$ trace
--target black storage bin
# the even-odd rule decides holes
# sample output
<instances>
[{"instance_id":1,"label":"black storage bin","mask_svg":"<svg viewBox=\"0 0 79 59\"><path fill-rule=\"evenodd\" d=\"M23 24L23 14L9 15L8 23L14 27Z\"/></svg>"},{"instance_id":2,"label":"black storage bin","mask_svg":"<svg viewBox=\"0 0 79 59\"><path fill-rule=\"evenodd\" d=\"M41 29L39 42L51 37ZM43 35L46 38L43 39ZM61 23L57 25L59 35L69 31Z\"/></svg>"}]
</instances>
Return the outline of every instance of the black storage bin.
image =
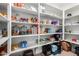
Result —
<instances>
[{"instance_id":1,"label":"black storage bin","mask_svg":"<svg viewBox=\"0 0 79 59\"><path fill-rule=\"evenodd\" d=\"M49 45L46 45L42 46L42 53L46 56L51 55L51 45L47 44Z\"/></svg>"},{"instance_id":2,"label":"black storage bin","mask_svg":"<svg viewBox=\"0 0 79 59\"><path fill-rule=\"evenodd\" d=\"M27 50L23 52L23 56L34 56L33 51L34 50Z\"/></svg>"},{"instance_id":3,"label":"black storage bin","mask_svg":"<svg viewBox=\"0 0 79 59\"><path fill-rule=\"evenodd\" d=\"M79 47L75 47L75 52L77 55L78 57L79 55Z\"/></svg>"}]
</instances>

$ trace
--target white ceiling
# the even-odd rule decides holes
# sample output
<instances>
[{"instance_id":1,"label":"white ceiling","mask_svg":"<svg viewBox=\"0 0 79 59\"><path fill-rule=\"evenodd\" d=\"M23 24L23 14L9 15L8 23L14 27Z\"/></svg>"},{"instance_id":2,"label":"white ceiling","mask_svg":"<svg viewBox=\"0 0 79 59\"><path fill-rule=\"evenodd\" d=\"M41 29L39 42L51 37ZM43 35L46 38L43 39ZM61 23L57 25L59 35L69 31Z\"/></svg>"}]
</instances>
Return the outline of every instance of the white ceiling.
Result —
<instances>
[{"instance_id":1,"label":"white ceiling","mask_svg":"<svg viewBox=\"0 0 79 59\"><path fill-rule=\"evenodd\" d=\"M73 7L77 5L79 5L79 4L75 3L52 3L49 5L51 5L59 9L64 10L68 9L69 8Z\"/></svg>"}]
</instances>

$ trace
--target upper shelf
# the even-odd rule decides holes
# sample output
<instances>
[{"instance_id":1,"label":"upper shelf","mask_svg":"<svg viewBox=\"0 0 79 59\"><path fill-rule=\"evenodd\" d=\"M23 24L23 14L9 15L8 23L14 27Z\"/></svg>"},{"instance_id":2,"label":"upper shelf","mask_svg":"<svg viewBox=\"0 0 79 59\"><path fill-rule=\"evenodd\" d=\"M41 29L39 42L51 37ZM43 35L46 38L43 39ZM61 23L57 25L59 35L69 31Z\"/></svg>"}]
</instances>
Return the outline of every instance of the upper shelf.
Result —
<instances>
[{"instance_id":1,"label":"upper shelf","mask_svg":"<svg viewBox=\"0 0 79 59\"><path fill-rule=\"evenodd\" d=\"M17 11L26 13L36 15L37 15L39 14L35 11L29 10L25 8L21 8L13 6L12 5L12 9L15 11Z\"/></svg>"},{"instance_id":2,"label":"upper shelf","mask_svg":"<svg viewBox=\"0 0 79 59\"><path fill-rule=\"evenodd\" d=\"M45 3L40 3L40 10L41 8L40 12L43 14L40 16L44 16L43 15L47 17L51 16L49 17L54 18L62 19L62 11L60 9L56 8L53 6L52 6L48 3L49 4Z\"/></svg>"},{"instance_id":3,"label":"upper shelf","mask_svg":"<svg viewBox=\"0 0 79 59\"><path fill-rule=\"evenodd\" d=\"M48 17L53 18L60 19L61 20L63 18L56 15L45 13L40 13L40 16Z\"/></svg>"},{"instance_id":4,"label":"upper shelf","mask_svg":"<svg viewBox=\"0 0 79 59\"><path fill-rule=\"evenodd\" d=\"M75 5L75 6L70 8L66 10L65 9L65 14L66 18L64 19L70 19L71 18L78 17L79 15L79 4ZM67 15L71 15L72 16L67 16Z\"/></svg>"},{"instance_id":5,"label":"upper shelf","mask_svg":"<svg viewBox=\"0 0 79 59\"><path fill-rule=\"evenodd\" d=\"M79 17L79 14L77 14L75 15L64 18L66 19L70 19L75 17Z\"/></svg>"},{"instance_id":6,"label":"upper shelf","mask_svg":"<svg viewBox=\"0 0 79 59\"><path fill-rule=\"evenodd\" d=\"M21 8L13 6L12 7L14 11L17 11L22 12L34 15L38 15L38 12L26 9L27 8ZM51 18L61 19L63 18L56 15L45 13L40 13L40 16L50 17Z\"/></svg>"}]
</instances>

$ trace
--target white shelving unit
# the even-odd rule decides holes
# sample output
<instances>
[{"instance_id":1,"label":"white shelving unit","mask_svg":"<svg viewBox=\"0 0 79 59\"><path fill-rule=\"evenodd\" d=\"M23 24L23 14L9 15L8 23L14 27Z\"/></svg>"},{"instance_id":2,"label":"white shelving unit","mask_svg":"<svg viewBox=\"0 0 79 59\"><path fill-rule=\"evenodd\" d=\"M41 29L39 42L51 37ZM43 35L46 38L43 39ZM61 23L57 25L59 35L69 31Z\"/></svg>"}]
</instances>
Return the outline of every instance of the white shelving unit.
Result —
<instances>
[{"instance_id":1,"label":"white shelving unit","mask_svg":"<svg viewBox=\"0 0 79 59\"><path fill-rule=\"evenodd\" d=\"M25 17L26 19L26 15L29 19L30 16L35 17L35 16L38 17L38 23L34 23L24 22L12 20L13 19L9 18L10 20L10 31L9 36L10 34L9 39L10 37L9 44L10 44L8 48L9 48L9 55L13 53L14 53L26 50L34 48L43 46L44 45L50 44L54 42L57 42L55 41L48 41L44 43L40 43L39 40L41 37L42 36L47 36L51 35L58 34L62 35L64 33L59 32L61 33L55 33L57 32L52 33L54 32L50 33L41 33L40 30L41 30L40 26L46 27L44 26L52 27L56 27L56 29L61 27L62 30L62 11L58 9L47 4L38 4L40 3L36 4L28 3L23 5L25 6L23 8L15 7L13 4L9 7L11 8L10 11L12 13L8 13L12 15L9 15L10 18L13 14L14 16L16 12L17 13L21 14L20 18L21 17ZM38 34L32 34L22 35L18 35L12 36L11 29L12 31L12 26L14 25L18 25L16 24L28 25L29 26L33 25L37 25L39 29L38 30ZM14 42L18 43L24 40L27 41L31 39L33 37L34 39L34 37L38 39L38 44L31 45L26 48L17 48L16 50L12 50L12 44L16 43ZM48 18L49 20L52 19L50 20L55 20L55 19L59 21L61 24L57 25L47 24L41 24L41 22L40 21L44 18ZM55 14L56 13L53 14L47 13L49 12L44 13L40 12L42 11L41 6L44 6L45 8L49 7L53 9L50 10L46 10L49 11L51 11L53 13L52 10L55 12L58 12ZM37 11L34 10L33 12L30 8L31 7L32 9L32 6L36 8ZM16 20L19 20L19 16L18 19ZM18 38L22 38L22 39L20 39ZM23 38L27 38L25 39L23 39ZM33 41L32 39L31 43Z\"/></svg>"},{"instance_id":2,"label":"white shelving unit","mask_svg":"<svg viewBox=\"0 0 79 59\"><path fill-rule=\"evenodd\" d=\"M79 39L78 34L79 36L78 28L79 30L79 22L78 24L79 18L79 13L77 12L79 12L78 8L79 10L79 5L75 6L69 9L65 10L65 21L64 25L65 23L64 27L66 27L63 29L67 29L66 30L65 34L64 32L65 38L64 37L65 41L67 41L75 44L79 44L79 40L77 39ZM71 16L67 16L70 12ZM77 40L75 41L71 40L73 39Z\"/></svg>"},{"instance_id":3,"label":"white shelving unit","mask_svg":"<svg viewBox=\"0 0 79 59\"><path fill-rule=\"evenodd\" d=\"M78 34L79 36L79 5L76 6L66 10L61 10L54 7L48 4L44 3L35 3L37 4L33 3L26 3L25 2L24 7L20 8L22 7L16 7L12 4L11 3L8 7L9 10L7 11L8 13L8 17L0 16L0 23L1 21L9 23L8 24L8 28L7 26L8 30L8 37L1 38L0 41L0 45L4 43L6 41L8 41L8 51L7 55L8 55L22 51L35 48L38 47L40 47L44 45L51 44L55 42L60 42L58 41L50 41L40 42L40 38L41 39L47 38L51 35L57 34L62 36L63 37L59 39L61 39L75 44L79 44L79 40L77 39L79 39ZM22 34L12 35L12 32L13 28L12 27L16 25L23 25L29 27L29 28L34 25L35 26L39 29L37 30L38 31L34 30L39 33L24 34L24 35ZM28 47L26 48L22 48L18 47L17 49L13 50L12 51L12 46L13 44L17 44L21 42L22 41L27 41L28 43ZM28 19L32 17L36 17L38 20L38 22L33 22L25 21L27 22L23 21L19 21L20 18L24 17L22 18L28 18ZM50 33L50 30L47 34L44 30L45 30L45 28L51 28L52 31ZM54 25L56 24L53 24L49 23L53 21L58 21L58 24ZM17 16L17 18L15 17L13 17L17 19L16 20L12 20L11 16ZM77 42L73 41L72 40L72 39L74 36L77 40ZM62 32L56 32L57 29L62 29ZM67 16L68 13L69 15L69 13L73 14L71 16ZM37 41L39 43L36 43L36 39Z\"/></svg>"}]
</instances>

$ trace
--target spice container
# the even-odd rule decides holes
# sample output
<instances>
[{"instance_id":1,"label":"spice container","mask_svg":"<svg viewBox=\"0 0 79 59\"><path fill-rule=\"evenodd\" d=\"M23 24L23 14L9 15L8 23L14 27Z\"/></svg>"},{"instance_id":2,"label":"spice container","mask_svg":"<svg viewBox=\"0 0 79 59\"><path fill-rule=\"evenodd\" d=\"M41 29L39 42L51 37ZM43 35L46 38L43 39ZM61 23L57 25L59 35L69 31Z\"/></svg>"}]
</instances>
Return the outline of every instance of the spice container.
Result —
<instances>
[{"instance_id":1,"label":"spice container","mask_svg":"<svg viewBox=\"0 0 79 59\"><path fill-rule=\"evenodd\" d=\"M16 21L17 17L15 16L11 16L11 19L14 21Z\"/></svg>"},{"instance_id":2,"label":"spice container","mask_svg":"<svg viewBox=\"0 0 79 59\"><path fill-rule=\"evenodd\" d=\"M13 5L17 7L23 8L24 7L24 3L14 3Z\"/></svg>"},{"instance_id":3,"label":"spice container","mask_svg":"<svg viewBox=\"0 0 79 59\"><path fill-rule=\"evenodd\" d=\"M28 29L27 32L27 34L32 34L32 29Z\"/></svg>"},{"instance_id":4,"label":"spice container","mask_svg":"<svg viewBox=\"0 0 79 59\"><path fill-rule=\"evenodd\" d=\"M13 36L18 35L19 35L20 31L18 26L17 28L17 25L16 25L12 27L12 34Z\"/></svg>"},{"instance_id":5,"label":"spice container","mask_svg":"<svg viewBox=\"0 0 79 59\"><path fill-rule=\"evenodd\" d=\"M12 50L15 50L19 48L19 45L17 44L12 44Z\"/></svg>"}]
</instances>

